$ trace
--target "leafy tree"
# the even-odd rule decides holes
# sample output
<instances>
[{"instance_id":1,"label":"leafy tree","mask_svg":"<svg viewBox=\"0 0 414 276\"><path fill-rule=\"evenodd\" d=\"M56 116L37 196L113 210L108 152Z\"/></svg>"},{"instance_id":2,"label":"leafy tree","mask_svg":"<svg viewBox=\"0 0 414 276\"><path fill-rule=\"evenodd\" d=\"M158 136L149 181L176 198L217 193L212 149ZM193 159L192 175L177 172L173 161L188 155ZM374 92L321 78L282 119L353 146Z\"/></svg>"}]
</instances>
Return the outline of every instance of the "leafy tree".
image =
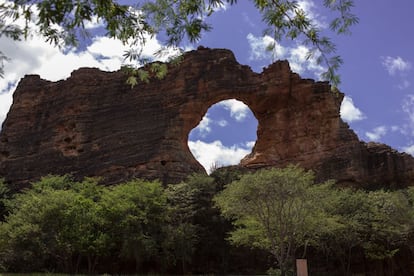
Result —
<instances>
[{"instance_id":1,"label":"leafy tree","mask_svg":"<svg viewBox=\"0 0 414 276\"><path fill-rule=\"evenodd\" d=\"M0 222L3 221L7 213L6 205L8 200L12 197L11 191L4 181L4 179L0 178Z\"/></svg>"},{"instance_id":2,"label":"leafy tree","mask_svg":"<svg viewBox=\"0 0 414 276\"><path fill-rule=\"evenodd\" d=\"M172 258L172 263L180 262L183 275L187 273L187 264L191 264L193 256L195 252L200 228L194 223L194 217L197 211L197 194L200 190L185 181L178 184L169 185L166 190L169 208L169 222L167 226L170 234L167 241L166 248L170 253L170 257Z\"/></svg>"},{"instance_id":3,"label":"leafy tree","mask_svg":"<svg viewBox=\"0 0 414 276\"><path fill-rule=\"evenodd\" d=\"M218 185L218 189L221 191L224 187L226 185L236 180L239 180L241 176L247 172L246 169L241 168L237 166L229 166L225 167L222 167L212 170L210 177L214 178L214 182Z\"/></svg>"},{"instance_id":4,"label":"leafy tree","mask_svg":"<svg viewBox=\"0 0 414 276\"><path fill-rule=\"evenodd\" d=\"M238 0L185 0L181 1L171 0L137 1L134 7L120 4L114 0L84 0L80 1L64 0L51 0L41 1L19 0L0 4L0 34L16 40L24 39L36 33L40 33L49 42L57 46L76 45L88 33L85 29L85 23L95 18L105 24L108 36L117 39L131 46L131 50L126 53L126 58L137 60L141 59L142 48L149 36L161 33L166 34L166 46L179 47L182 41L187 39L191 42L195 42L201 38L203 32L211 30L211 26L205 21L223 4L236 5ZM335 46L328 37L324 36L320 28L316 26L310 17L299 5L297 1L291 0L251 0L262 15L262 19L267 26L263 33L273 36L279 42L282 38L299 39L303 43L311 46L309 57L318 53L318 62L323 63L329 68L323 76L335 85L339 83L339 78L336 73L342 61L340 57L335 55ZM338 34L350 33L348 28L359 21L351 12L354 0L324 0L323 4L330 12L335 12L338 16L330 23L330 28ZM0 52L0 65L4 60L4 55ZM23 20L24 24L18 24L19 20ZM129 79L129 83L134 83L134 79ZM274 48L275 44L268 47Z\"/></svg>"},{"instance_id":5,"label":"leafy tree","mask_svg":"<svg viewBox=\"0 0 414 276\"><path fill-rule=\"evenodd\" d=\"M406 242L409 231L409 227L412 219L410 216L408 201L401 191L397 191L393 192L380 190L367 193L367 199L369 204L366 217L364 217L364 222L367 228L366 229L363 247L365 251L365 255L369 258L375 260L389 259L395 255L398 251L400 246Z\"/></svg>"},{"instance_id":6,"label":"leafy tree","mask_svg":"<svg viewBox=\"0 0 414 276\"><path fill-rule=\"evenodd\" d=\"M405 194L406 197L408 201L409 206L408 215L412 218L409 225L410 226L408 235L407 244L408 247L411 252L411 254L414 254L414 187L410 187L406 189Z\"/></svg>"},{"instance_id":7,"label":"leafy tree","mask_svg":"<svg viewBox=\"0 0 414 276\"><path fill-rule=\"evenodd\" d=\"M80 260L83 255L89 258L91 254L96 254L92 250L98 242L101 234L99 222L96 218L96 202L73 189L76 184L79 190L81 186L88 186L93 184L92 182L86 183L80 183L70 182L69 177L46 177L38 182L33 184L33 188L17 195L10 203L11 211L5 222L0 225L0 236L3 262L9 265L11 270L34 271L57 268L62 271L76 271Z\"/></svg>"},{"instance_id":8,"label":"leafy tree","mask_svg":"<svg viewBox=\"0 0 414 276\"><path fill-rule=\"evenodd\" d=\"M79 272L86 261L88 273L94 273L100 261L110 258L115 265L123 260L129 263L132 259L137 273L142 261L158 256L165 235L164 228L166 217L166 198L162 186L157 182L151 182L136 180L110 187L99 186L96 179L87 178L80 182L75 182L67 176L48 176L33 184L33 187L17 195L7 203L11 211L4 222L0 224L0 266L12 271L26 272L43 271Z\"/></svg>"},{"instance_id":9,"label":"leafy tree","mask_svg":"<svg viewBox=\"0 0 414 276\"><path fill-rule=\"evenodd\" d=\"M240 180L231 183L219 194L215 197L215 201L224 216L234 219L236 229L230 233L230 239L232 243L265 249L274 256L279 266L282 275L286 275L293 267L293 260L298 247L306 248L307 243L315 240L317 236L325 231L325 227L331 223L323 209L322 200L329 190L331 183L326 183L320 186L313 184L314 175L297 167L290 166L283 169L272 169L260 170L255 173L242 176Z\"/></svg>"},{"instance_id":10,"label":"leafy tree","mask_svg":"<svg viewBox=\"0 0 414 276\"><path fill-rule=\"evenodd\" d=\"M220 215L218 211L213 205L212 199L217 192L218 187L213 178L202 174L195 174L190 176L184 181L178 184L167 186L167 193L170 205L171 211L170 227L175 228L170 237L175 239L173 251L177 260L181 261L183 274L188 269L186 265L191 265L192 272L207 273L222 272L222 262L226 260L226 244L223 239L228 225Z\"/></svg>"},{"instance_id":11,"label":"leafy tree","mask_svg":"<svg viewBox=\"0 0 414 276\"><path fill-rule=\"evenodd\" d=\"M235 248L226 240L227 234L233 227L228 220L221 216L219 210L214 206L213 197L223 188L223 181L234 178L240 174L233 171L229 174L221 169L221 173L212 177L201 174L195 174L190 176L184 181L178 184L169 185L166 190L169 204L169 217L167 227L169 234L164 248L167 249L169 262L177 267L173 270L184 274L188 272L197 273L249 273L264 272L263 266L266 262L267 254L257 254L262 252L253 251L246 248ZM241 258L247 260L240 263ZM255 260L261 258L259 262Z\"/></svg>"},{"instance_id":12,"label":"leafy tree","mask_svg":"<svg viewBox=\"0 0 414 276\"><path fill-rule=\"evenodd\" d=\"M410 211L409 203L403 191L369 191L350 189L337 189L331 193L331 203L327 207L330 214L336 216L339 226L322 237L319 242L320 248L324 250L328 256L334 256L342 265L342 275L352 275L351 265L356 253L362 254L367 258L373 260L389 260L398 252L400 247L405 243L407 239L412 218Z\"/></svg>"},{"instance_id":13,"label":"leafy tree","mask_svg":"<svg viewBox=\"0 0 414 276\"><path fill-rule=\"evenodd\" d=\"M161 249L161 245L164 238L163 227L166 223L166 207L167 201L161 184L157 182L151 182L139 180L134 180L121 184L106 189L102 196L102 200L98 214L105 222L101 230L108 234L108 243L106 249L119 257L127 259L132 259L135 263L135 272L139 272L143 262L159 255Z\"/></svg>"},{"instance_id":14,"label":"leafy tree","mask_svg":"<svg viewBox=\"0 0 414 276\"><path fill-rule=\"evenodd\" d=\"M362 234L363 224L363 217L368 204L366 194L363 190L341 189L343 190L336 190L331 192L331 204L327 206L329 214L337 215L339 226L331 232L321 237L319 241L319 249L322 249L328 258L333 256L337 260L340 262L343 275L348 275L351 271L351 261L354 251L360 247L364 238Z\"/></svg>"}]
</instances>

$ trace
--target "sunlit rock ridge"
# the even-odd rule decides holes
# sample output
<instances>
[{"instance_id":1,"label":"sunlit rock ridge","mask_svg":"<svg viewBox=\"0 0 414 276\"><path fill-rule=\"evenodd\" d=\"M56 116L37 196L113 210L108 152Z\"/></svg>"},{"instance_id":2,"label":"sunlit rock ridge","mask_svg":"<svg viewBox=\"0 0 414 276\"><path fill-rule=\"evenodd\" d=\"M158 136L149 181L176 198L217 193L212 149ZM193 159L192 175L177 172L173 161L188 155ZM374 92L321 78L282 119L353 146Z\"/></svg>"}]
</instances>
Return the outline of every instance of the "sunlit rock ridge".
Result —
<instances>
[{"instance_id":1,"label":"sunlit rock ridge","mask_svg":"<svg viewBox=\"0 0 414 276\"><path fill-rule=\"evenodd\" d=\"M258 121L257 140L252 152L241 161L239 166L251 169L296 164L315 171L318 180L335 179L341 183L366 187L374 185L401 187L414 184L414 157L398 152L385 145L361 142L340 116L340 109L343 93L332 93L328 83L305 79L292 72L287 61L278 61L264 69L262 73L255 73L247 66L238 64L231 50L200 48L186 53L180 65L168 65L168 74L162 81L154 78L148 83L142 82L132 88L126 84L126 75L121 72L104 72L97 69L84 68L74 71L68 79L56 82L45 81L36 75L25 76L20 82L14 94L13 103L1 130L0 139L0 175L9 183L22 185L47 174L71 174L78 178L86 176L100 176L105 183L115 183L134 178L159 179L164 183L175 183L195 172L204 172L204 168L195 160L187 145L189 132L198 124L211 105L226 99L237 99L248 105Z\"/></svg>"}]
</instances>

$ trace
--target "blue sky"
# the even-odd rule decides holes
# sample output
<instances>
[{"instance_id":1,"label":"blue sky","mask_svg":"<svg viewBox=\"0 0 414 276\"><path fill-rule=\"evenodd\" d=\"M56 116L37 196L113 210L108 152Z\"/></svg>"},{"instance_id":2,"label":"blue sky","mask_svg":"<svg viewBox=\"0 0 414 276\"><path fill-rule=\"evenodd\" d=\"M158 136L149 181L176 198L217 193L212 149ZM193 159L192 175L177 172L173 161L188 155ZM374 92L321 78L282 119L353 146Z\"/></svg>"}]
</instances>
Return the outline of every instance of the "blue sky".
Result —
<instances>
[{"instance_id":1,"label":"blue sky","mask_svg":"<svg viewBox=\"0 0 414 276\"><path fill-rule=\"evenodd\" d=\"M412 28L414 24L414 1L400 0L391 1L387 0L357 1L354 11L361 21L352 28L352 35L331 37L336 44L338 53L345 60L340 70L342 82L339 88L346 95L341 110L341 116L348 123L362 141L373 141L388 144L398 150L414 154L414 34ZM117 41L101 36L100 22L90 22L89 27L94 36L82 49L61 52L35 36L24 42L16 42L0 37L0 50L12 59L5 64L5 78L0 80L0 122L4 120L12 100L12 95L18 80L26 74L40 74L43 78L55 81L67 78L74 69L87 66L109 71L118 70L123 62L123 53L127 48ZM234 6L224 6L207 20L213 25L213 30L205 34L199 43L192 45L183 45L188 49L193 49L200 45L209 47L226 48L232 50L240 63L248 65L257 72L277 59L289 59L292 69L303 77L318 79L319 75L324 69L311 60L305 60L306 48L297 41L281 41L273 54L264 50L273 39L262 35L264 26L258 13L249 1L241 0ZM199 127L189 134L189 145L194 155L207 169L214 163L220 165L236 164L244 156L250 152L256 138L257 122L248 108L241 103L233 100L220 103L211 107ZM322 5L320 0L303 0L299 3L322 29L327 26L332 15ZM150 39L145 49L145 54L150 55L162 46L162 38Z\"/></svg>"}]
</instances>

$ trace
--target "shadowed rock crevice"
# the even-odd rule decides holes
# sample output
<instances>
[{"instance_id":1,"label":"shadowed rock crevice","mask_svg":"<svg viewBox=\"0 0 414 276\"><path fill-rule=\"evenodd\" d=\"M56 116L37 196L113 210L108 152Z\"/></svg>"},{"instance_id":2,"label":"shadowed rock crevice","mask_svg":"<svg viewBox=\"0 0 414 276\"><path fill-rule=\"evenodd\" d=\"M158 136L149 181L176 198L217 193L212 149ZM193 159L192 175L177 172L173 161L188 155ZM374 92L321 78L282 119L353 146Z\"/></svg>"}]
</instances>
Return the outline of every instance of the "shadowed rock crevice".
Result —
<instances>
[{"instance_id":1,"label":"shadowed rock crevice","mask_svg":"<svg viewBox=\"0 0 414 276\"><path fill-rule=\"evenodd\" d=\"M320 180L333 178L341 182L356 185L406 186L414 184L414 160L410 155L398 153L387 146L360 142L354 132L341 120L339 109L344 95L331 93L329 84L301 78L290 70L288 62L279 61L271 65L258 75L247 66L240 65L229 50L201 48L184 55L183 62L178 66L169 66L166 78L136 85L133 89L125 83L126 76L121 72L103 72L96 69L84 68L74 71L67 80L55 82L45 81L34 75L24 77L16 89L12 106L3 126L0 138L0 174L10 183L24 183L44 175L70 173L77 177L88 176L103 176L106 183L114 183L137 177L160 179L164 182L178 182L191 173L205 171L194 158L187 145L189 132L198 125L210 106L223 100L236 99L247 104L258 120L257 140L251 154L241 161L240 166L252 169L271 166L283 166L292 163L314 170Z\"/></svg>"}]
</instances>

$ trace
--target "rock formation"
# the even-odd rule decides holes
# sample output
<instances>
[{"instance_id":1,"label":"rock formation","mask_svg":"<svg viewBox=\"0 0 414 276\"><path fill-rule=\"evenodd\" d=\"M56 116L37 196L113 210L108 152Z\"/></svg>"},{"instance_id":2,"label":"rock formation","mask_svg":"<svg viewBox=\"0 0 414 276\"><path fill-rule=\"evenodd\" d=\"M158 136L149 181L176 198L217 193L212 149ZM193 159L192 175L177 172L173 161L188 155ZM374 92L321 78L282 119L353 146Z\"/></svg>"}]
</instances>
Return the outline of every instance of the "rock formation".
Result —
<instances>
[{"instance_id":1,"label":"rock formation","mask_svg":"<svg viewBox=\"0 0 414 276\"><path fill-rule=\"evenodd\" d=\"M401 187L414 184L414 158L409 155L400 153L384 145L360 142L355 134L340 118L340 105L344 94L331 92L329 84L301 78L290 70L288 62L279 61L271 65L258 75L247 66L240 65L229 50L200 48L184 55L184 59L178 66L168 65L168 74L164 80L153 79L148 83L140 83L133 88L126 84L126 76L121 72L103 72L97 69L85 68L74 71L68 79L56 82L45 81L36 75L25 76L20 82L14 94L13 104L3 125L0 137L0 174L10 183L22 184L48 174L61 174L70 173L77 177L90 176L102 176L106 183L114 183L137 177L160 179L164 182L178 182L190 173L205 171L192 155L187 144L189 131L196 127L210 106L222 100L235 99L242 101L249 106L258 121L257 140L252 152L241 161L240 166L254 169L271 166L283 166L293 163L315 171L318 179L323 180L332 178L346 184L369 186L376 185Z\"/></svg>"}]
</instances>

